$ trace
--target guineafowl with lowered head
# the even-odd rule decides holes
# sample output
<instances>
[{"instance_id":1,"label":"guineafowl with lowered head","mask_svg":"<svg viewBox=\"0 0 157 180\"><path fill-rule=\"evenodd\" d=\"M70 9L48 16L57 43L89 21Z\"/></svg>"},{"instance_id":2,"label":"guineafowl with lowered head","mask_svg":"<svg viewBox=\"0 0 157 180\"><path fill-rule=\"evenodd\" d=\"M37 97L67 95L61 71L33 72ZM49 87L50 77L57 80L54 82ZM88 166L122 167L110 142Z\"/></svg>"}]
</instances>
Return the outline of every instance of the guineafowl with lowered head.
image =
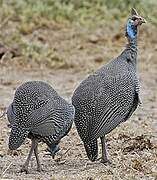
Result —
<instances>
[{"instance_id":1,"label":"guineafowl with lowered head","mask_svg":"<svg viewBox=\"0 0 157 180\"><path fill-rule=\"evenodd\" d=\"M37 163L37 170L40 171L42 170L38 155L38 142L42 141L47 144L48 150L54 154L58 151L58 145L60 141L69 131L72 125L74 117L74 107L68 103L61 97L58 94L50 85L44 82L40 81L31 81L23 84L17 88L13 101L10 105L7 111L8 120L9 120L11 128L11 133L9 139L9 149L14 150L18 148L24 141L27 137L31 139L32 143L30 151L28 157L21 170L22 171L28 172L28 168L29 162L33 152L34 151Z\"/></svg>"},{"instance_id":2,"label":"guineafowl with lowered head","mask_svg":"<svg viewBox=\"0 0 157 180\"><path fill-rule=\"evenodd\" d=\"M93 74L88 77L78 86L74 92L72 99L72 103L75 108L75 117L74 121L78 132L84 144L85 149L88 157L91 161L96 161L98 154L98 148L97 139L100 138L102 146L102 157L101 162L104 163L108 162L108 159L106 150L105 135L109 133L121 123L125 121L130 117L137 107L140 102L139 97L139 85L136 68L137 60L137 30L139 26L143 23L145 23L145 19L139 15L135 9L133 8L127 22L126 27L126 36L128 40L127 46L118 57L112 60L107 64L103 66L99 69Z\"/></svg>"}]
</instances>

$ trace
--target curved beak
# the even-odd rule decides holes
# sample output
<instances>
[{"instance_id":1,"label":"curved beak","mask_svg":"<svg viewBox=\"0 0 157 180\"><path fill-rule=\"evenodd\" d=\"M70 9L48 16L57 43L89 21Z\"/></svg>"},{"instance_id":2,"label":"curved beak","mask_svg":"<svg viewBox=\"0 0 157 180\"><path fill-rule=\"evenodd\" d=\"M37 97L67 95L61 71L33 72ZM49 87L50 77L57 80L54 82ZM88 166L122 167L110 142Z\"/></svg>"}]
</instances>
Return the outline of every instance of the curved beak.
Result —
<instances>
[{"instance_id":1,"label":"curved beak","mask_svg":"<svg viewBox=\"0 0 157 180\"><path fill-rule=\"evenodd\" d=\"M147 21L142 17L141 23L146 23Z\"/></svg>"},{"instance_id":2,"label":"curved beak","mask_svg":"<svg viewBox=\"0 0 157 180\"><path fill-rule=\"evenodd\" d=\"M137 19L137 23L136 21L137 25L143 25L141 24L146 23L146 20L142 17L141 16Z\"/></svg>"}]
</instances>

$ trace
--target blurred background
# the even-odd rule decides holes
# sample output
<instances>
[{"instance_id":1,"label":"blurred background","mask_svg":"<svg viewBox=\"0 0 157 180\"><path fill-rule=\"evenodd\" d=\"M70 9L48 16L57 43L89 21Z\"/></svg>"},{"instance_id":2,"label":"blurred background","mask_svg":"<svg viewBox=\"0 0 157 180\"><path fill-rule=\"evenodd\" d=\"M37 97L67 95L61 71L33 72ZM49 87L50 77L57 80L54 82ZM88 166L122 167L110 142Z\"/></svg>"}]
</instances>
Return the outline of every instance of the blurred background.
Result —
<instances>
[{"instance_id":1,"label":"blurred background","mask_svg":"<svg viewBox=\"0 0 157 180\"><path fill-rule=\"evenodd\" d=\"M154 39L152 36L156 34L157 16L157 0L110 0L112 1L104 0L40 0L36 1L30 0L0 0L0 31L1 29L0 38L0 43L9 47L12 51L13 58L18 64L22 64L26 66L34 66L34 64L41 66L43 65L52 68L58 68L65 67L67 68L75 66L81 66L81 62L77 60L85 53L90 56L90 55L103 54L98 52L102 48L109 48L110 51L114 49L119 41L124 39L124 31L125 23L130 11L131 7L135 6L142 15L147 19L148 23L145 32L140 32L139 38L145 39L142 33L145 33L147 37ZM101 47L97 51L97 47L92 47L95 49L87 53L88 49L83 47L87 45L87 41L94 44L100 44ZM142 40L140 44L146 44ZM85 57L83 59L83 67L84 65ZM86 66L89 66L89 60ZM120 43L120 47L124 44Z\"/></svg>"},{"instance_id":2,"label":"blurred background","mask_svg":"<svg viewBox=\"0 0 157 180\"><path fill-rule=\"evenodd\" d=\"M30 142L28 141L22 146L13 157L7 156L7 148L8 134L7 121L4 117L1 121L0 132L0 178L9 178L16 179L20 178L41 179L91 179L157 179L157 78L157 0L37 0L0 0L0 108L2 112L9 104L13 98L15 90L20 84L30 80L42 80L47 82L65 98L69 101L74 90L79 83L92 72L113 58L119 55L126 45L126 40L124 35L125 25L131 9L133 6L137 9L138 13L146 19L148 23L139 27L138 36L138 69L141 85L141 97L143 104L138 109L130 121L123 124L112 132L108 137L109 154L113 164L107 167L99 163L90 163L87 159L83 146L74 127L70 133L61 143L62 150L55 161L45 155L45 146L40 144L40 153L46 173L41 173L34 172L36 168L32 161L32 171L29 175L19 174L18 171L23 163L29 149ZM89 165L86 166L87 161Z\"/></svg>"}]
</instances>

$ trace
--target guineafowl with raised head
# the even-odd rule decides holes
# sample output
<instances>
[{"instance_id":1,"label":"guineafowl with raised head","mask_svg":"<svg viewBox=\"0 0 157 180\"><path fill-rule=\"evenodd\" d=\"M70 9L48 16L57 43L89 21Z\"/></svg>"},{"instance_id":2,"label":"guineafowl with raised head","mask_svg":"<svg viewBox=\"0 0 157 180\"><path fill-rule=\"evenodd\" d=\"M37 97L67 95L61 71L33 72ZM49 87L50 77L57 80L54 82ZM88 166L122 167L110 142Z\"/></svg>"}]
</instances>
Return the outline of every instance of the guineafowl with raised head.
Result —
<instances>
[{"instance_id":1,"label":"guineafowl with raised head","mask_svg":"<svg viewBox=\"0 0 157 180\"><path fill-rule=\"evenodd\" d=\"M137 107L140 102L139 97L139 85L136 68L137 60L137 32L138 26L145 22L145 19L139 15L135 9L131 9L131 14L127 21L126 28L126 36L128 40L128 43L126 47L118 57L112 60L107 64L103 66L94 73L88 77L78 86L74 92L72 99L72 103L75 108L75 117L74 121L79 135L83 142L88 158L92 161L96 161L98 154L98 148L97 139L100 138L102 147L102 155L101 162L104 163L109 162L106 149L105 135L109 133L114 129L121 123L125 121L130 117Z\"/></svg>"},{"instance_id":2,"label":"guineafowl with raised head","mask_svg":"<svg viewBox=\"0 0 157 180\"><path fill-rule=\"evenodd\" d=\"M10 105L7 111L8 121L9 119L11 129L11 133L9 139L9 149L14 150L18 148L24 141L27 137L31 139L32 143L30 151L26 161L23 166L21 170L22 171L28 172L28 168L29 162L33 152L34 152L36 158L37 164L37 170L40 171L42 170L38 155L38 142L42 141L47 144L49 151L54 155L59 149L58 145L61 139L66 135L67 135L72 125L74 118L74 107L68 103L61 97L58 94L50 85L44 82L40 81L31 81L25 83L18 87L15 93L13 101Z\"/></svg>"}]
</instances>

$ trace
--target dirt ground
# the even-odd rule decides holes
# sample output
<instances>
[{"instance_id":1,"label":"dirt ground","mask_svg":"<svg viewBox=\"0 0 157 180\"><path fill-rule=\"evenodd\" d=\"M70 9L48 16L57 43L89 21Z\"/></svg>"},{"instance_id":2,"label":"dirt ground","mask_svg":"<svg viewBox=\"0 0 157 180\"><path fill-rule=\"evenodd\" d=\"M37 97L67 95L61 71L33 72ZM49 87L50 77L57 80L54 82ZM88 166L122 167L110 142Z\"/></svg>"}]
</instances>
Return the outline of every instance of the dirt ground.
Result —
<instances>
[{"instance_id":1,"label":"dirt ground","mask_svg":"<svg viewBox=\"0 0 157 180\"><path fill-rule=\"evenodd\" d=\"M41 162L42 162L43 172L40 173L36 171L36 164L34 156L29 167L29 174L21 173L19 171L27 156L30 146L30 141L28 140L23 144L13 156L9 156L7 153L8 146L7 145L9 133L8 123L6 118L1 118L0 133L0 179L65 179L69 180L74 179L103 180L123 180L153 180L157 179L157 40L154 33L157 29L147 27L141 28L139 36L139 46L138 67L141 86L141 94L142 104L128 121L122 124L110 133L107 137L107 142L110 159L112 163L105 166L98 161L94 162L89 161L85 153L83 145L78 136L74 124L68 136L64 137L60 144L61 149L58 153L54 160L45 152L46 146L40 143L39 149ZM104 26L102 26L91 30L79 27L71 29L62 27L58 29L44 30L38 30L33 34L25 37L29 41L36 41L40 35L48 45L56 49L57 53L63 58L67 60L67 65L57 68L48 68L42 65L40 67L31 65L24 68L16 59L10 59L6 56L1 63L0 70L0 105L1 111L8 106L12 99L17 86L24 82L31 80L42 80L51 84L63 97L69 101L73 91L78 84L93 71L110 60L121 52L125 44L125 39L122 33L123 28L120 27L119 30L108 29ZM99 158L101 154L101 148L99 144ZM121 32L120 34L116 32Z\"/></svg>"}]
</instances>

